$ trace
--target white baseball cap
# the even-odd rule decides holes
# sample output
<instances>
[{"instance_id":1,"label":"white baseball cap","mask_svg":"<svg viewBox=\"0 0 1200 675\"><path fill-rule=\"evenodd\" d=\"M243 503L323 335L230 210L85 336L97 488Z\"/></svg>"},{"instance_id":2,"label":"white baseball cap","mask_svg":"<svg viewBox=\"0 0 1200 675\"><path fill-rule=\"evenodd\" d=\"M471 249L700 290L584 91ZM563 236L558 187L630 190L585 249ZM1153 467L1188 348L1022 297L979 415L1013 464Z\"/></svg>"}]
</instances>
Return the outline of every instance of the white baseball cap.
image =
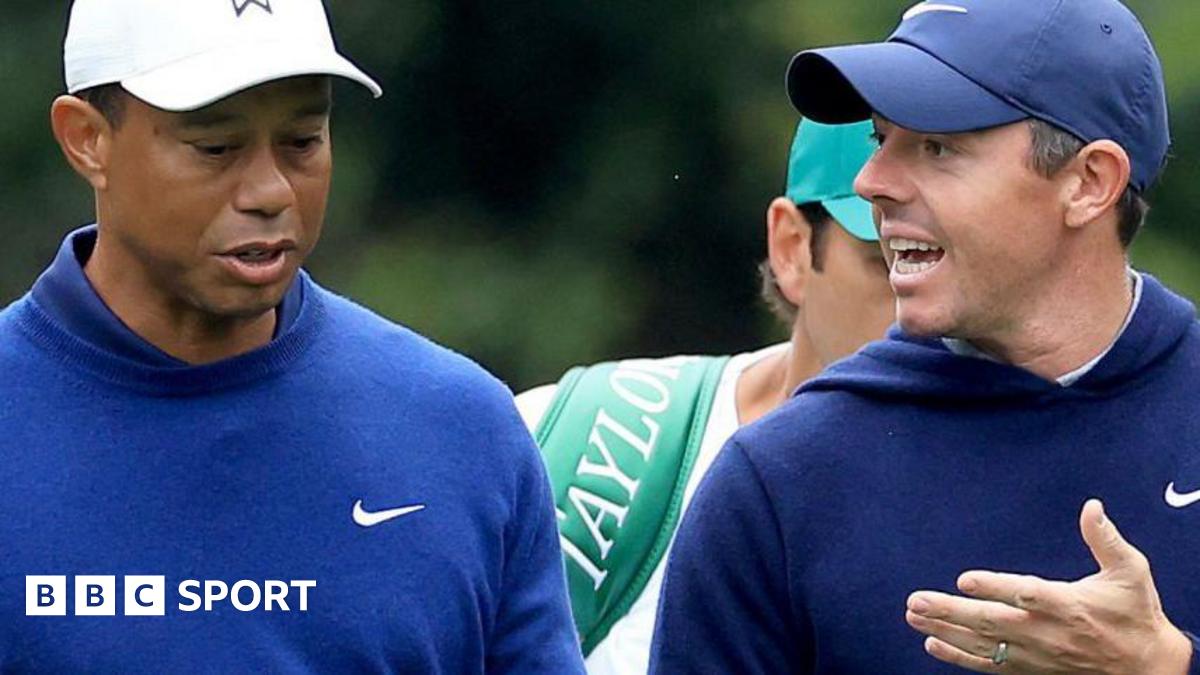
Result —
<instances>
[{"instance_id":1,"label":"white baseball cap","mask_svg":"<svg viewBox=\"0 0 1200 675\"><path fill-rule=\"evenodd\" d=\"M337 51L322 0L74 0L64 46L64 68L68 93L117 82L128 92L152 106L169 111L184 111L198 109L238 92L277 79L305 75L333 75L363 84L376 98L383 94L378 84Z\"/></svg>"}]
</instances>

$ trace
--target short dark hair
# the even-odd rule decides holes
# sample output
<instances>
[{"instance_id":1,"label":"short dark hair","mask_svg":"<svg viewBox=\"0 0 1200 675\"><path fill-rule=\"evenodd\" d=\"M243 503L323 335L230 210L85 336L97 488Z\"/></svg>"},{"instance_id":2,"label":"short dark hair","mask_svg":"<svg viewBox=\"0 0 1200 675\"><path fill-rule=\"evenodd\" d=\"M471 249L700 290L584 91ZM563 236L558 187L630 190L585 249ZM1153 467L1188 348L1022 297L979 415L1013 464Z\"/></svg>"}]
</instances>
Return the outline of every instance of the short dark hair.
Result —
<instances>
[{"instance_id":1,"label":"short dark hair","mask_svg":"<svg viewBox=\"0 0 1200 675\"><path fill-rule=\"evenodd\" d=\"M798 209L808 223L811 229L810 244L810 254L812 258L812 266L815 271L823 271L823 257L824 243L828 229L833 220L833 216L829 212L820 202L806 202L797 205ZM798 308L783 295L768 259L759 262L758 269L761 281L760 294L770 310L777 318L789 325L795 321Z\"/></svg>"},{"instance_id":2,"label":"short dark hair","mask_svg":"<svg viewBox=\"0 0 1200 675\"><path fill-rule=\"evenodd\" d=\"M1086 145L1082 140L1070 133L1042 120L1030 118L1029 122L1032 138L1030 156L1030 162L1034 170L1049 178L1065 167ZM1133 186L1129 184L1117 202L1118 226L1118 236L1122 246L1128 249L1143 225L1150 206L1143 197Z\"/></svg>"},{"instance_id":3,"label":"short dark hair","mask_svg":"<svg viewBox=\"0 0 1200 675\"><path fill-rule=\"evenodd\" d=\"M78 91L75 96L87 102L103 116L113 128L118 128L123 120L127 95L124 89L117 83L110 83Z\"/></svg>"}]
</instances>

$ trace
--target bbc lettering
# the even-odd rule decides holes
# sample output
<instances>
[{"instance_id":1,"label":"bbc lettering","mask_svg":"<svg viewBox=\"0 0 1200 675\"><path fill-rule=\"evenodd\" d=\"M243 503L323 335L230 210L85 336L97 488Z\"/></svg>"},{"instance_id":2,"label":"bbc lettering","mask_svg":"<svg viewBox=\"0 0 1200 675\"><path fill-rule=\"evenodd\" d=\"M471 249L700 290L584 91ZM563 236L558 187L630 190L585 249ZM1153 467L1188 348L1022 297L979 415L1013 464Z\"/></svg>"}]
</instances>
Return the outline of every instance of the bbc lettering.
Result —
<instances>
[{"instance_id":1,"label":"bbc lettering","mask_svg":"<svg viewBox=\"0 0 1200 675\"><path fill-rule=\"evenodd\" d=\"M240 612L264 611L308 611L308 591L316 586L316 580L267 580L260 584L252 580L240 580L231 585L221 580L184 580L177 585L177 592L180 599L176 606L179 612L212 611L219 603L226 602ZM73 577L73 594L68 594L67 576L49 575L28 575L26 579L26 616L67 616L68 600L73 599L73 616L115 616L117 612L117 576L81 575ZM167 608L165 576L141 575L124 575L122 612L124 616L165 616Z\"/></svg>"}]
</instances>

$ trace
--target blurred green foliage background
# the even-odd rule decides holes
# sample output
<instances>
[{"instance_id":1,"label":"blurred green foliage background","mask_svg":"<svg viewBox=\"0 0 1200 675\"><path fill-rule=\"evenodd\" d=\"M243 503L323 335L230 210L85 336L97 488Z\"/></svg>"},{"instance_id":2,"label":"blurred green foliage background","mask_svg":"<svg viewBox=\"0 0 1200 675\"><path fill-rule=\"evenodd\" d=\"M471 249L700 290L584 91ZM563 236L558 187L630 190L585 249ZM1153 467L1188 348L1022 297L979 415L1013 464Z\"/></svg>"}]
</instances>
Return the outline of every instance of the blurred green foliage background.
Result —
<instances>
[{"instance_id":1,"label":"blurred green foliage background","mask_svg":"<svg viewBox=\"0 0 1200 675\"><path fill-rule=\"evenodd\" d=\"M800 48L883 38L911 3L882 0L604 0L525 0L513 4L474 0L329 0L328 4L342 49L382 83L387 94L377 102L350 85L338 86L335 109L336 178L324 238L309 267L319 281L482 362L517 389L555 379L572 364L625 355L740 351L784 335L757 301L756 263L763 253L764 207L782 188L786 149L797 119L783 94L783 73L790 56ZM48 130L48 105L61 90L61 44L69 3L7 0L0 4L0 252L0 303L22 294L53 255L64 232L92 219L92 195L62 160ZM1149 226L1135 247L1134 260L1192 298L1200 298L1199 237L1188 194L1200 184L1200 4L1192 0L1129 0L1160 48L1171 102L1175 155L1164 179L1149 195L1153 208Z\"/></svg>"}]
</instances>

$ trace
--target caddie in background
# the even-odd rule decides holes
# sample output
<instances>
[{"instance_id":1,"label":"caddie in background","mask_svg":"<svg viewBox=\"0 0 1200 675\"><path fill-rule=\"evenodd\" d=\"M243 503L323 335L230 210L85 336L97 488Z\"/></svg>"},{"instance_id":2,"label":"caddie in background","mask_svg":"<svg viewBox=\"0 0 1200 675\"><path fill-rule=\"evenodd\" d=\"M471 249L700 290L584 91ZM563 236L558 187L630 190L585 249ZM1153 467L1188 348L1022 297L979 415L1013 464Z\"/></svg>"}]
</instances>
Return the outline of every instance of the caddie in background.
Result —
<instances>
[{"instance_id":1,"label":"caddie in background","mask_svg":"<svg viewBox=\"0 0 1200 675\"><path fill-rule=\"evenodd\" d=\"M650 672L845 673L1036 672L1174 674L1200 671L1192 640L1178 628L1200 627L1200 537L1200 415L1200 330L1192 305L1129 264L1128 248L1146 216L1146 193L1162 171L1169 144L1166 96L1159 58L1137 18L1117 0L950 0L911 7L888 41L799 53L788 70L788 93L803 116L832 124L872 119L880 146L856 179L856 192L873 202L897 300L897 329L813 379L778 410L734 435L709 471L679 529L664 581Z\"/></svg>"},{"instance_id":2,"label":"caddie in background","mask_svg":"<svg viewBox=\"0 0 1200 675\"><path fill-rule=\"evenodd\" d=\"M570 673L583 671L568 606L550 489L540 457L505 387L473 363L324 289L300 269L321 231L331 175L331 76L348 78L379 96L380 86L337 52L321 0L75 0L63 50L67 90L50 107L52 131L68 163L94 190L97 224L72 231L31 291L0 314L0 672L235 672Z\"/></svg>"},{"instance_id":3,"label":"caddie in background","mask_svg":"<svg viewBox=\"0 0 1200 675\"><path fill-rule=\"evenodd\" d=\"M873 150L868 122L834 127L804 120L799 126L790 153L785 196L775 198L766 210L768 257L761 265L764 295L792 333L789 342L734 356L636 359L572 369L559 382L522 393L516 402L543 451L553 483L573 611L591 674L645 674L667 552L681 514L721 446L740 425L753 421L784 401L797 386L827 365L881 336L894 317L894 301L868 203L852 193L853 179Z\"/></svg>"}]
</instances>

